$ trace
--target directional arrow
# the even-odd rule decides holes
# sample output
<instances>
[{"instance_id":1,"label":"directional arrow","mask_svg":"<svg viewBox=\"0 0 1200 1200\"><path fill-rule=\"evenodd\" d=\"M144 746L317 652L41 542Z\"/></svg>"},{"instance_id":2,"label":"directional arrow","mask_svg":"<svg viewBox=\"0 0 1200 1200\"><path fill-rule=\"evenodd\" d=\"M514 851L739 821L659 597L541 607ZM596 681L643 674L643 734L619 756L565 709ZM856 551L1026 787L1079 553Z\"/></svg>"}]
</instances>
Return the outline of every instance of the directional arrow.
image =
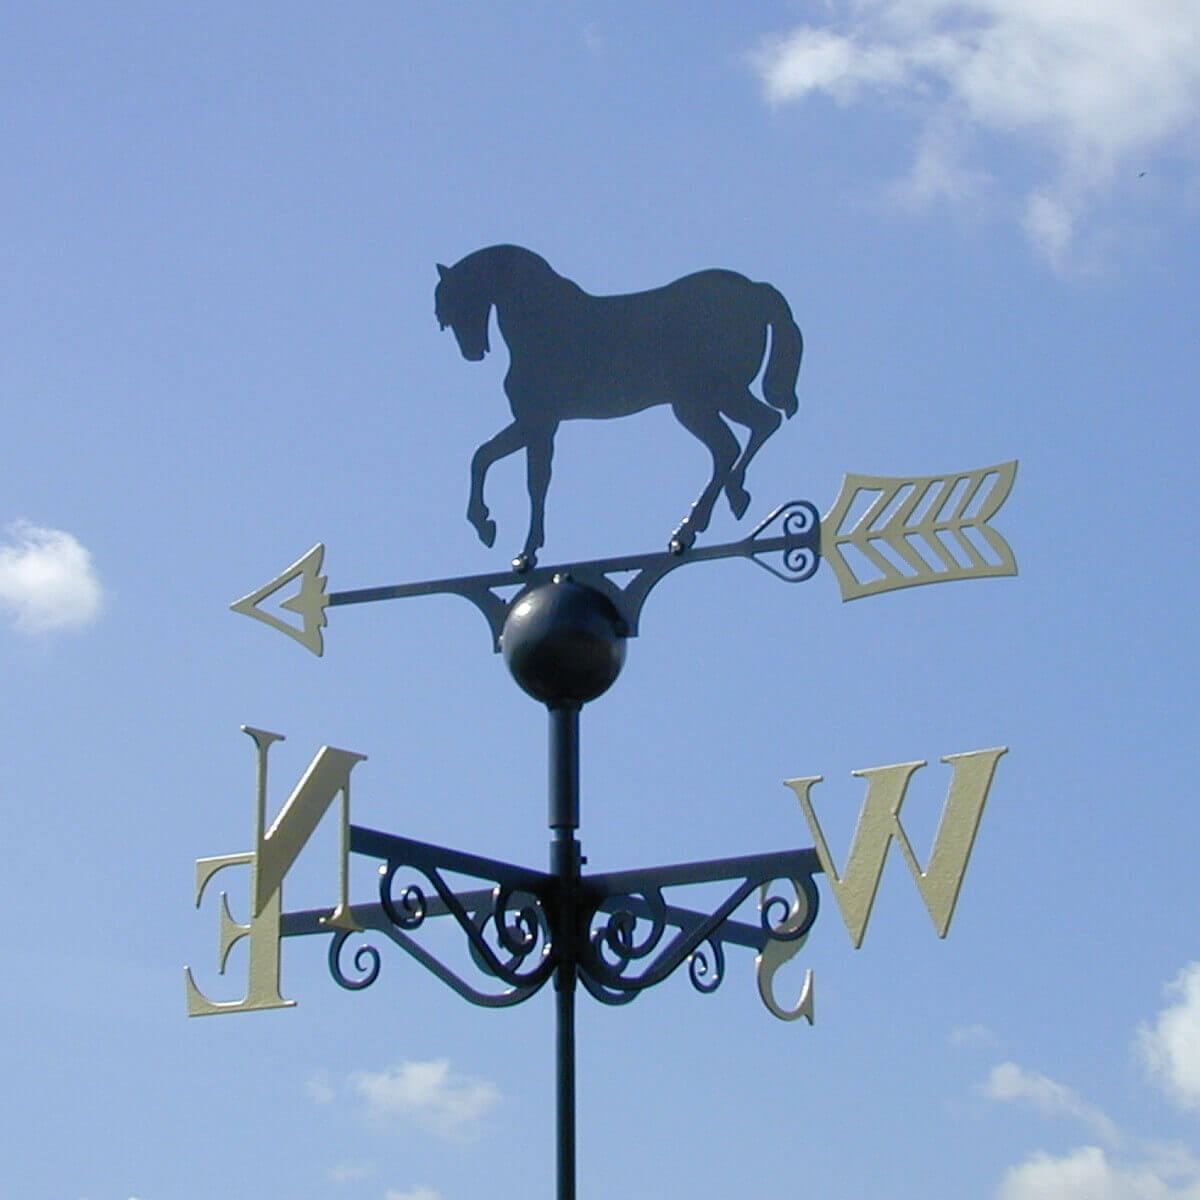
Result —
<instances>
[{"instance_id":1,"label":"directional arrow","mask_svg":"<svg viewBox=\"0 0 1200 1200\"><path fill-rule=\"evenodd\" d=\"M274 579L255 591L231 604L233 611L255 618L288 635L320 657L323 652L323 635L321 631L326 624L325 609L330 601L326 591L327 578L319 574L324 556L324 545L319 543ZM260 603L297 578L301 580L300 589L294 596L280 603L279 607L300 616L303 624L299 628L284 621L260 607Z\"/></svg>"},{"instance_id":2,"label":"directional arrow","mask_svg":"<svg viewBox=\"0 0 1200 1200\"><path fill-rule=\"evenodd\" d=\"M321 656L327 607L434 594L460 595L475 605L487 619L496 651L509 609L516 596L505 597L504 590L519 589L518 595L563 575L605 594L617 609L627 637L636 636L641 609L651 589L670 571L689 563L734 557L746 557L787 582L801 582L814 576L823 556L830 561L844 601L916 585L1017 574L1012 548L988 523L1012 490L1016 461L969 471L921 477L846 476L834 505L823 519L808 501L792 501L777 508L744 539L719 545L604 559L462 577L327 593L321 570L324 548L320 543L272 581L231 605L233 610L262 621ZM299 577L300 591L278 606L301 617L299 628L262 609L261 602Z\"/></svg>"}]
</instances>

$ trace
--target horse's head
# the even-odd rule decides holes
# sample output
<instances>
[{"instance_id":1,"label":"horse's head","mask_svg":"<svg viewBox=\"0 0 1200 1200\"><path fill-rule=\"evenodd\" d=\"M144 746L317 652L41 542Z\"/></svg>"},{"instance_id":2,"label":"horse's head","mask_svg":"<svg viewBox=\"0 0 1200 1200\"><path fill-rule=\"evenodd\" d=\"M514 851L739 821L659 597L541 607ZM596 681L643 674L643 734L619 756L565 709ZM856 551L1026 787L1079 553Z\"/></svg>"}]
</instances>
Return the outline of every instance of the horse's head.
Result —
<instances>
[{"instance_id":1,"label":"horse's head","mask_svg":"<svg viewBox=\"0 0 1200 1200\"><path fill-rule=\"evenodd\" d=\"M464 358L470 361L480 361L490 349L488 327L492 303L490 298L473 289L459 267L449 268L437 263L439 279L435 292L435 314L442 330L448 326L452 329Z\"/></svg>"}]
</instances>

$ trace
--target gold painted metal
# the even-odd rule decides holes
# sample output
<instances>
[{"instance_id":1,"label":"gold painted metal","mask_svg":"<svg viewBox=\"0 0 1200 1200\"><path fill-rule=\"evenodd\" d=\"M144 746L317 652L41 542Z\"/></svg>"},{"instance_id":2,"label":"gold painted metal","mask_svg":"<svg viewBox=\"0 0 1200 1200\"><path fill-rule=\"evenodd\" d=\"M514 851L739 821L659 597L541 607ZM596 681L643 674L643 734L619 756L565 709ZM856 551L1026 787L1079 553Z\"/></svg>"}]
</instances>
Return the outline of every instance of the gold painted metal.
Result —
<instances>
[{"instance_id":1,"label":"gold painted metal","mask_svg":"<svg viewBox=\"0 0 1200 1200\"><path fill-rule=\"evenodd\" d=\"M270 745L283 736L243 726L243 730L255 740L258 757L258 793L256 803L256 849L254 865L254 911L257 916L278 891L285 876L336 796L342 795L339 883L339 900L335 911L325 923L356 931L362 928L354 922L348 905L349 801L349 775L354 766L367 756L326 746L320 749L281 809L270 829L264 833L265 791L267 768L266 759Z\"/></svg>"},{"instance_id":2,"label":"gold painted metal","mask_svg":"<svg viewBox=\"0 0 1200 1200\"><path fill-rule=\"evenodd\" d=\"M349 814L349 776L355 765L367 756L326 746L320 748L269 829L264 832L268 750L282 735L246 726L241 727L255 742L257 757L257 788L255 810L255 851L197 860L195 904L199 907L210 878L227 866L250 866L250 923L240 925L231 915L226 892L221 893L218 969L224 975L232 946L248 936L250 948L247 992L241 1001L213 1002L199 990L189 967L184 967L188 1016L195 1016L293 1006L295 1001L284 999L280 992L282 886L284 878L335 798L341 794L338 901L331 913L320 922L331 928L361 932L348 900L350 835Z\"/></svg>"},{"instance_id":3,"label":"gold painted metal","mask_svg":"<svg viewBox=\"0 0 1200 1200\"><path fill-rule=\"evenodd\" d=\"M1013 551L1003 537L987 524L1009 496L1018 466L1016 461L952 474L907 478L847 474L833 508L821 520L821 555L831 564L839 583L844 601L907 587L963 579L1016 575L1017 567ZM844 551L851 546L879 575L862 580ZM879 493L849 530L843 527L861 493ZM990 562L980 551L980 541L991 549L994 557Z\"/></svg>"},{"instance_id":4,"label":"gold painted metal","mask_svg":"<svg viewBox=\"0 0 1200 1200\"><path fill-rule=\"evenodd\" d=\"M244 925L235 921L230 914L227 893L221 892L219 955L219 973L225 974L229 954L233 946L244 937L249 937L249 960L247 989L242 1001L213 1002L199 990L189 966L184 968L188 1016L193 1016L252 1011L294 1006L296 1002L283 998L280 992L281 890L277 889L261 912ZM229 866L254 865L254 853L242 853L198 860L196 864L196 907L200 906L207 883L219 871Z\"/></svg>"},{"instance_id":5,"label":"gold painted metal","mask_svg":"<svg viewBox=\"0 0 1200 1200\"><path fill-rule=\"evenodd\" d=\"M319 543L274 579L255 591L231 604L231 610L259 620L291 637L318 656L323 654L323 627L328 623L324 612L328 604L327 578L320 574L325 547ZM301 589L289 599L281 602L279 607L299 615L303 624L298 628L259 607L260 603L298 577Z\"/></svg>"},{"instance_id":6,"label":"gold painted metal","mask_svg":"<svg viewBox=\"0 0 1200 1200\"><path fill-rule=\"evenodd\" d=\"M1008 749L1003 747L946 756L940 760L953 766L953 775L927 867L923 871L898 817L913 773L927 763L920 761L851 772L868 780L868 788L843 873L838 872L810 800L810 790L822 776L783 781L796 793L810 829L823 870L829 879L853 945L860 948L892 839L897 841L940 937L945 937L951 921L997 762Z\"/></svg>"},{"instance_id":7,"label":"gold painted metal","mask_svg":"<svg viewBox=\"0 0 1200 1200\"><path fill-rule=\"evenodd\" d=\"M783 1008L774 997L774 978L779 969L798 954L808 939L807 934L794 940L769 940L755 960L756 979L761 1001L773 1015L784 1021L793 1021L803 1017L811 1026L815 1021L814 998L814 975L811 969L806 970L802 991L796 1005L790 1009ZM807 912L807 903L802 891L796 886L794 899L780 931L785 933L799 927ZM760 885L758 902L760 911L766 906L770 885Z\"/></svg>"}]
</instances>

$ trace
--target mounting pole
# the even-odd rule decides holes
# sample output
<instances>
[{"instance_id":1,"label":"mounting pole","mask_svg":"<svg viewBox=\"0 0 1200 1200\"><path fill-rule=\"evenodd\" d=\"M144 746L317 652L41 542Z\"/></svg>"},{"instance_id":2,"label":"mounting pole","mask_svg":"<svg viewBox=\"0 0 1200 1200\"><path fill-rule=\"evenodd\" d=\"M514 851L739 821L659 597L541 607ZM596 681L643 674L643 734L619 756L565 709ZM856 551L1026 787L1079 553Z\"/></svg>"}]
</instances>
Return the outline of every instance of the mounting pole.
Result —
<instances>
[{"instance_id":1,"label":"mounting pole","mask_svg":"<svg viewBox=\"0 0 1200 1200\"><path fill-rule=\"evenodd\" d=\"M575 1142L575 1049L574 1008L577 983L575 953L576 898L581 868L580 844L575 835L579 821L579 707L555 707L549 709L549 825L551 830L550 865L560 891L560 928L553 932L553 944L561 950L554 978L556 1007L557 1200L576 1200Z\"/></svg>"},{"instance_id":2,"label":"mounting pole","mask_svg":"<svg viewBox=\"0 0 1200 1200\"><path fill-rule=\"evenodd\" d=\"M561 574L548 583L532 587L513 600L499 640L507 665L521 688L548 707L549 717L549 787L550 867L558 894L551 940L556 957L554 980L556 1002L557 1200L576 1200L575 1125L575 1042L574 1009L579 948L588 931L579 928L579 897L582 857L576 834L579 824L579 716L582 705L604 693L618 677L625 658L625 627L610 598Z\"/></svg>"}]
</instances>

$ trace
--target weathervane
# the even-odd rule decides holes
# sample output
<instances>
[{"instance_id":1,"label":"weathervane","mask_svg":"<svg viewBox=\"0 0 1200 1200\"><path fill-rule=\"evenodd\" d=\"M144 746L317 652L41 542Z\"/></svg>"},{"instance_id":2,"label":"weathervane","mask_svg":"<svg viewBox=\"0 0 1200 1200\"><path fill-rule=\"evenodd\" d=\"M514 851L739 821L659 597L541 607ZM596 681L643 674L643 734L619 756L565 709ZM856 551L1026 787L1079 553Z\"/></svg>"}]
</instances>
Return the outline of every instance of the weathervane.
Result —
<instances>
[{"instance_id":1,"label":"weathervane","mask_svg":"<svg viewBox=\"0 0 1200 1200\"><path fill-rule=\"evenodd\" d=\"M329 593L321 544L233 606L322 655L328 607L433 594L461 595L480 610L518 685L549 709L550 870L545 872L353 825L349 818L349 777L364 755L324 746L266 828L267 752L280 735L249 727L258 760L254 849L197 861L195 895L198 906L213 875L230 866L250 866L250 920L235 922L223 893L218 966L223 973L232 946L249 939L247 990L241 1000L212 1001L185 970L190 1016L289 1006L280 979L282 938L324 933L332 978L352 991L373 985L381 970L381 953L364 942L345 963L347 941L370 931L383 935L472 1003L496 1007L522 1003L553 979L557 1014L558 1200L575 1198L574 995L579 984L603 1004L625 1004L684 965L699 991L712 992L724 979L726 946L753 949L759 996L772 1015L814 1021L813 976L807 970L798 1000L786 1005L775 994L775 974L802 949L820 907L815 875L825 874L855 947L862 941L891 841L897 841L939 935L947 933L1002 747L945 756L952 772L942 817L923 868L899 818L916 762L860 770L868 788L848 855L839 872L811 802L819 776L789 779L815 843L811 848L585 876L579 839L579 713L616 681L649 591L671 569L717 558L746 557L787 582L807 581L828 560L845 601L924 584L1016 574L1012 549L989 523L1012 489L1016 462L920 478L849 475L825 516L806 499L782 504L740 541L698 547L722 491L739 520L750 506L744 475L758 449L794 412L803 338L778 290L723 269L703 271L649 292L592 297L528 250L496 245L437 271L436 316L470 362L485 356L492 308L511 356L505 386L514 420L474 453L468 519L488 547L497 535L482 493L492 463L523 448L527 459L531 522L524 545L505 572ZM713 475L661 551L539 567L554 435L563 419L621 417L664 402L713 455ZM321 820L339 797L341 835L337 902L331 909L284 913L282 881ZM470 971L443 962L420 938L428 921L450 916L466 940ZM378 902L350 902L348 879L350 853L379 862ZM670 902L664 892L700 883L725 883L726 898L709 913ZM743 446L726 421L750 431ZM761 371L763 401L749 390ZM737 915L754 902L756 919ZM449 877L473 882L458 891Z\"/></svg>"}]
</instances>

